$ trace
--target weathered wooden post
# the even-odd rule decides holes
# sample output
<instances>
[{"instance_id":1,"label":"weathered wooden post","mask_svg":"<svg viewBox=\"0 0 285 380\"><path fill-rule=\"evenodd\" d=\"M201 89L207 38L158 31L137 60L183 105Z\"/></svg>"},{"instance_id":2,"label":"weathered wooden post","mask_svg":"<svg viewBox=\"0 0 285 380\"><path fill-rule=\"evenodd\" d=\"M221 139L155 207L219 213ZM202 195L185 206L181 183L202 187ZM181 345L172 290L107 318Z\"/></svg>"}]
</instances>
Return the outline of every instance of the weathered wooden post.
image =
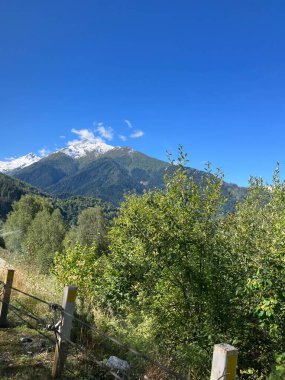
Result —
<instances>
[{"instance_id":1,"label":"weathered wooden post","mask_svg":"<svg viewBox=\"0 0 285 380\"><path fill-rule=\"evenodd\" d=\"M63 371L67 355L67 351L68 343L64 340L70 339L70 335L72 327L73 316L75 308L75 302L77 294L77 287L73 286L67 286L64 288L64 292L62 306L64 311L63 316L62 324L57 335L57 343L55 348L54 361L52 372L52 378L60 378Z\"/></svg>"},{"instance_id":2,"label":"weathered wooden post","mask_svg":"<svg viewBox=\"0 0 285 380\"><path fill-rule=\"evenodd\" d=\"M7 317L9 306L10 299L13 281L14 275L14 270L12 269L7 269L6 280L4 286L1 304L0 305L0 327L6 327L7 325Z\"/></svg>"},{"instance_id":3,"label":"weathered wooden post","mask_svg":"<svg viewBox=\"0 0 285 380\"><path fill-rule=\"evenodd\" d=\"M228 344L216 344L214 347L213 357L212 361L211 380L234 380L236 376L237 358L238 354L238 350L234 347Z\"/></svg>"}]
</instances>

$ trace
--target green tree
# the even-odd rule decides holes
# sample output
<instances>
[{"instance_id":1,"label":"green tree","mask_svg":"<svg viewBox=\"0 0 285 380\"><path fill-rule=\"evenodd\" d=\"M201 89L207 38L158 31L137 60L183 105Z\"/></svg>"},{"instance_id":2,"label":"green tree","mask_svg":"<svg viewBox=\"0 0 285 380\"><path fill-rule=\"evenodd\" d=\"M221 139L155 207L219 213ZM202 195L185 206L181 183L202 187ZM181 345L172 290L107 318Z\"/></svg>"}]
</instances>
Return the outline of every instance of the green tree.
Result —
<instances>
[{"instance_id":1,"label":"green tree","mask_svg":"<svg viewBox=\"0 0 285 380\"><path fill-rule=\"evenodd\" d=\"M283 380L285 377L285 353L282 354L277 356L276 361L276 365L269 377L268 380Z\"/></svg>"},{"instance_id":2,"label":"green tree","mask_svg":"<svg viewBox=\"0 0 285 380\"><path fill-rule=\"evenodd\" d=\"M78 218L78 222L77 226L70 229L65 239L65 246L68 248L74 248L77 242L83 246L91 247L95 244L99 251L106 250L107 245L106 234L106 222L104 214L100 206L97 206L93 208L87 208L81 212Z\"/></svg>"},{"instance_id":3,"label":"green tree","mask_svg":"<svg viewBox=\"0 0 285 380\"><path fill-rule=\"evenodd\" d=\"M284 291L285 283L285 236L284 232L285 224L285 184L279 181L279 171L277 167L272 185L268 186L260 179L251 179L248 195L244 202L238 206L235 214L227 218L224 231L228 242L228 250L236 259L238 264L242 269L236 286L235 302L236 307L235 318L236 324L232 333L235 337L235 344L240 348L240 363L245 368L253 368L256 374L253 378L263 379L267 378L275 361L275 356L285 352L284 326L285 314L285 295Z\"/></svg>"},{"instance_id":4,"label":"green tree","mask_svg":"<svg viewBox=\"0 0 285 380\"><path fill-rule=\"evenodd\" d=\"M54 256L57 251L62 251L63 247L62 243L67 229L67 226L62 217L60 210L57 209L51 212L45 209L38 212L29 227L23 242L23 245L30 263L35 263L40 270L47 274L53 261Z\"/></svg>"},{"instance_id":5,"label":"green tree","mask_svg":"<svg viewBox=\"0 0 285 380\"><path fill-rule=\"evenodd\" d=\"M5 243L3 235L4 235L4 223L0 218L0 248L5 248Z\"/></svg>"},{"instance_id":6,"label":"green tree","mask_svg":"<svg viewBox=\"0 0 285 380\"><path fill-rule=\"evenodd\" d=\"M140 347L154 352L170 365L186 375L190 364L190 372L194 380L203 380L208 377L213 343L224 342L233 344L239 348L239 371L242 378L250 380L281 379L284 372L285 339L284 334L285 308L285 184L280 182L278 168L275 173L273 183L269 186L260 179L251 179L246 199L231 214L221 215L223 200L221 193L223 179L219 172L213 175L209 169L201 184L194 181L183 167L185 157L182 152L180 158L165 177L165 188L127 197L120 209L119 214L108 234L110 244L108 254L100 254L95 250L79 245L62 255L57 255L55 262L55 272L62 283L75 282L79 285L80 293L107 313L117 332L123 332L132 343L139 343Z\"/></svg>"},{"instance_id":7,"label":"green tree","mask_svg":"<svg viewBox=\"0 0 285 380\"><path fill-rule=\"evenodd\" d=\"M100 270L100 260L105 270L97 277L96 289L98 300L104 308L109 310L124 322L132 320L133 331L139 328L151 330L152 342L175 361L174 365L192 363L192 374L203 379L210 367L210 353L214 342L225 333L228 320L230 277L228 273L232 261L223 248L223 239L219 239L220 219L220 211L223 200L221 195L222 177L219 172L215 175L208 172L202 187L189 177L182 165L184 157L182 156L175 172L166 176L165 183L165 190L157 190L146 193L142 196L130 195L122 205L119 215L109 233L111 256L99 258L97 266Z\"/></svg>"},{"instance_id":8,"label":"green tree","mask_svg":"<svg viewBox=\"0 0 285 380\"><path fill-rule=\"evenodd\" d=\"M92 297L94 293L94 278L95 268L98 257L96 246L89 247L76 244L73 249L69 248L63 253L58 252L55 256L52 271L56 276L59 282L63 285L75 284L78 288L78 297L82 305L87 307L92 308Z\"/></svg>"},{"instance_id":9,"label":"green tree","mask_svg":"<svg viewBox=\"0 0 285 380\"><path fill-rule=\"evenodd\" d=\"M36 195L25 195L17 202L13 203L13 209L8 216L7 220L4 226L5 243L8 249L18 255L24 255L25 251L23 245L23 241L30 225L38 212L44 210L52 211L52 204L50 200Z\"/></svg>"}]
</instances>

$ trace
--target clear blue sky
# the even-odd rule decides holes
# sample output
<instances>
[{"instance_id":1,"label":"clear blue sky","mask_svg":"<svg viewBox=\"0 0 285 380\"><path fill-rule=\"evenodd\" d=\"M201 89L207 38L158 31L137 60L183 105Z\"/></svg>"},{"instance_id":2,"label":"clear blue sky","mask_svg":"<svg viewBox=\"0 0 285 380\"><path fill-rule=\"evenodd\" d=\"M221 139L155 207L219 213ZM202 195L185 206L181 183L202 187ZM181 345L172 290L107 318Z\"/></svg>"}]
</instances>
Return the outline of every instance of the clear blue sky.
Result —
<instances>
[{"instance_id":1,"label":"clear blue sky","mask_svg":"<svg viewBox=\"0 0 285 380\"><path fill-rule=\"evenodd\" d=\"M0 0L0 159L21 155L44 148L52 150L77 137L70 130L89 129L94 132L94 123L100 122L113 129L114 139L108 142L114 145L128 145L155 157L165 159L165 150L175 151L180 143L190 154L190 166L202 169L206 160L224 169L226 180L246 186L249 174L270 178L278 159L285 170L285 2L281 0L190 1L148 0L48 0ZM128 138L130 134L137 130L145 132L141 138ZM120 141L118 134L128 137L126 142ZM129 120L134 128L129 128L125 120Z\"/></svg>"}]
</instances>

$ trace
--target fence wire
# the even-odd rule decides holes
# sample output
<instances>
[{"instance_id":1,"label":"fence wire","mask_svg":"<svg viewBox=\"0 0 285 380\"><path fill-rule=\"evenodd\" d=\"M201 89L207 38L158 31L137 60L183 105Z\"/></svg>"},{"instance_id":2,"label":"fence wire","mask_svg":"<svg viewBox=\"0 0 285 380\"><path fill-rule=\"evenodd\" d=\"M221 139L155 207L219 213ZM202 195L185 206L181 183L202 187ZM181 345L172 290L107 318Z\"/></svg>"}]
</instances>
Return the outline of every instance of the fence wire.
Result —
<instances>
[{"instance_id":1,"label":"fence wire","mask_svg":"<svg viewBox=\"0 0 285 380\"><path fill-rule=\"evenodd\" d=\"M67 315L71 317L76 321L93 331L99 335L107 339L118 346L130 352L136 356L141 358L159 368L163 371L169 375L173 376L175 379L182 380L187 380L187 379L175 371L169 368L150 356L137 350L126 344L118 339L111 336L95 326L83 321L67 312L63 310L62 311L63 315Z\"/></svg>"},{"instance_id":2,"label":"fence wire","mask_svg":"<svg viewBox=\"0 0 285 380\"><path fill-rule=\"evenodd\" d=\"M136 356L141 358L162 370L162 371L178 380L187 380L187 379L175 371L169 368L157 360L148 355L137 350L116 338L97 328L97 326L86 322L64 310L60 304L49 302L22 290L12 286L11 289L18 293L42 303L48 306L50 311L54 312L54 316L58 312L61 314L59 322L57 324L54 319L52 323L48 325L45 320L36 316L25 308L24 306L17 301L22 308L18 308L9 302L9 306L14 313L26 323L28 324L28 322L20 317L18 313L21 313L27 317L34 320L50 331L54 331L56 335L60 335L59 327L65 314L66 315L92 331L108 340L118 346L130 352ZM80 351L85 353L94 363L107 371L117 379L122 380L116 373L112 371L95 357L88 349L73 342L66 337L61 337L70 345ZM48 336L44 334L39 330L33 326L31 327L34 328L41 334L47 338ZM0 284L6 286L5 282L0 280ZM56 344L57 339L52 342ZM1 299L0 302L4 303ZM0 292L0 298L2 295Z\"/></svg>"}]
</instances>

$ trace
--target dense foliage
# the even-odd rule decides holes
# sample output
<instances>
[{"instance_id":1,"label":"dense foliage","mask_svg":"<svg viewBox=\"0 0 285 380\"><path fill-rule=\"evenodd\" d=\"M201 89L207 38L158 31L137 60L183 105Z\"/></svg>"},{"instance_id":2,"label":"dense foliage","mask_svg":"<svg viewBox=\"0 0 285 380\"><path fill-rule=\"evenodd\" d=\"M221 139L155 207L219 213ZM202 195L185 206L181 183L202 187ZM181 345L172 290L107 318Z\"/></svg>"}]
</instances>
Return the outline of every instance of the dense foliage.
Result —
<instances>
[{"instance_id":1,"label":"dense foliage","mask_svg":"<svg viewBox=\"0 0 285 380\"><path fill-rule=\"evenodd\" d=\"M1 173L0 174L0 220L5 220L8 213L12 210L12 206L13 202L18 201L23 195L28 194L40 194L39 190L27 184L16 179L10 177Z\"/></svg>"},{"instance_id":2,"label":"dense foliage","mask_svg":"<svg viewBox=\"0 0 285 380\"><path fill-rule=\"evenodd\" d=\"M65 199L59 198L54 198L54 206L60 209L66 221L71 225L76 225L78 221L78 217L84 209L99 207L103 210L105 217L109 220L113 219L117 212L116 208L110 204L102 201L94 197L69 197Z\"/></svg>"},{"instance_id":3,"label":"dense foliage","mask_svg":"<svg viewBox=\"0 0 285 380\"><path fill-rule=\"evenodd\" d=\"M44 209L37 213L29 226L22 244L23 244L24 253L28 258L29 261L37 266L43 273L48 273L53 260L54 256L57 251L62 251L63 247L63 241L67 228L66 224L63 219L59 209L51 211Z\"/></svg>"},{"instance_id":4,"label":"dense foliage","mask_svg":"<svg viewBox=\"0 0 285 380\"><path fill-rule=\"evenodd\" d=\"M24 195L18 202L13 203L13 211L9 214L6 222L3 228L3 235L5 239L6 247L20 259L32 264L36 264L41 271L48 272L54 256L55 252L62 249L62 244L67 228L66 224L63 219L59 209L54 209L51 200L39 196L29 195Z\"/></svg>"},{"instance_id":5,"label":"dense foliage","mask_svg":"<svg viewBox=\"0 0 285 380\"><path fill-rule=\"evenodd\" d=\"M54 200L35 195L24 195L19 201L14 203L12 212L8 215L6 223L0 224L0 236L5 238L5 242L0 241L1 246L5 245L19 259L36 266L44 273L48 273L53 262L55 253L62 252L66 249L75 247L77 243L87 247L91 247L96 245L98 252L106 252L107 248L107 242L106 235L107 223L103 211L100 206L85 208L79 214L77 224L69 226L63 217L60 209L56 208ZM80 206L85 205L84 200L80 199ZM78 204L76 200L72 200L72 205Z\"/></svg>"},{"instance_id":6,"label":"dense foliage","mask_svg":"<svg viewBox=\"0 0 285 380\"><path fill-rule=\"evenodd\" d=\"M65 248L74 248L78 244L84 247L91 247L96 246L98 252L107 251L107 240L106 236L107 226L107 222L105 216L101 207L97 206L92 208L88 208L84 210L79 214L78 221L76 225L71 227L66 235L64 240L64 244Z\"/></svg>"},{"instance_id":7,"label":"dense foliage","mask_svg":"<svg viewBox=\"0 0 285 380\"><path fill-rule=\"evenodd\" d=\"M213 175L209 172L203 183L202 189L179 164L174 173L166 176L165 189L147 192L141 196L131 195L124 202L108 236L110 242L108 255L100 255L90 251L86 258L92 264L93 276L89 275L90 302L104 310L118 334L122 333L141 348L154 352L162 359L186 375L191 372L193 379L205 379L209 373L212 348L214 343L221 342L231 343L239 348L239 374L242 379L267 379L272 371L271 379L281 378L284 347L284 261L285 185L279 182L277 169L273 184L269 187L260 180L252 179L247 197L244 202L237 206L235 213L224 215L220 212L223 205L222 178L219 173ZM56 261L55 270L63 284L70 281L71 268L68 264L69 251L66 261ZM72 267L76 256L83 260L87 252L77 246L72 257ZM78 285L81 277L77 270Z\"/></svg>"},{"instance_id":8,"label":"dense foliage","mask_svg":"<svg viewBox=\"0 0 285 380\"><path fill-rule=\"evenodd\" d=\"M219 171L213 174L209 166L200 183L183 168L186 156L181 152L180 158L166 174L164 188L127 196L113 222L107 223L102 209L97 205L82 211L71 227L67 227L59 211L50 200L34 196L24 196L14 207L4 226L7 236L4 241L9 248L41 266L43 271L48 271L52 263L52 270L61 284L77 284L82 310L104 314L104 325L139 349L150 352L185 376L191 375L194 380L203 380L208 377L213 345L224 341L239 348L239 379L279 380L284 377L285 340L284 335L285 306L285 184L280 182L278 168L275 172L272 185L268 186L260 179L251 179L247 196L232 213L223 214L225 199L223 177Z\"/></svg>"}]
</instances>

